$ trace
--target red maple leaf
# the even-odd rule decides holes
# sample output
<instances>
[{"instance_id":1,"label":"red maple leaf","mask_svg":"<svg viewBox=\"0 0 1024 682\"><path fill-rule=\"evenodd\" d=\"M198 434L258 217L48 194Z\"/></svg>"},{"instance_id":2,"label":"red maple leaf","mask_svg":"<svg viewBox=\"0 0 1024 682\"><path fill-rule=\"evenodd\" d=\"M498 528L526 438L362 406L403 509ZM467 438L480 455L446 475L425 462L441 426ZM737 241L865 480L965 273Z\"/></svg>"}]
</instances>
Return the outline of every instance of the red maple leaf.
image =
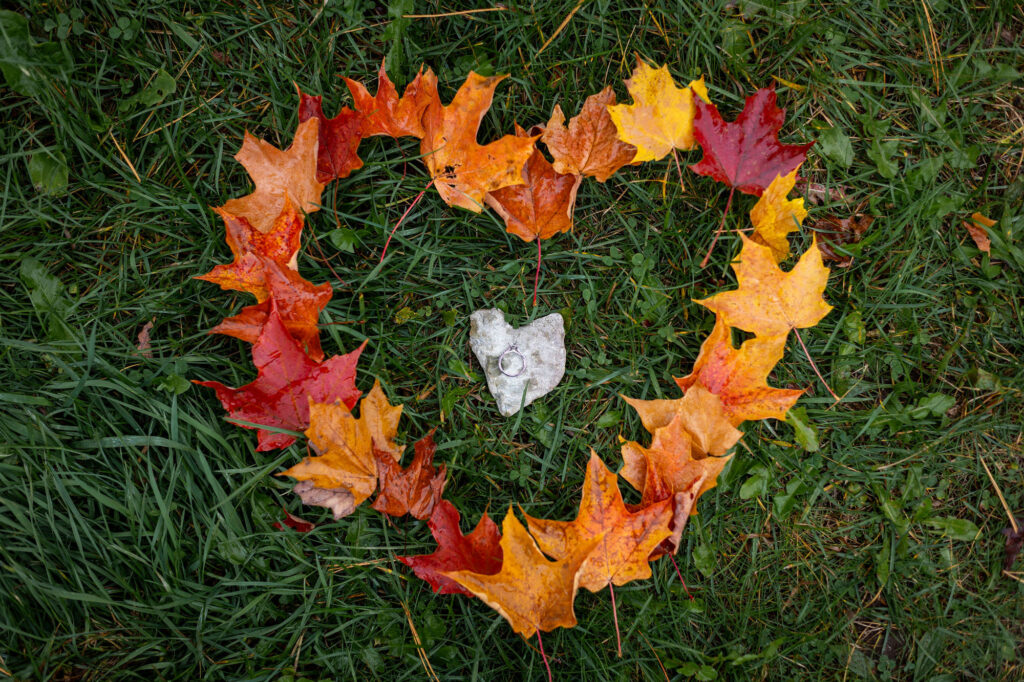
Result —
<instances>
[{"instance_id":1,"label":"red maple leaf","mask_svg":"<svg viewBox=\"0 0 1024 682\"><path fill-rule=\"evenodd\" d=\"M762 88L746 99L744 109L732 124L723 120L716 106L695 97L696 111L694 122L694 134L704 153L704 158L689 167L698 174L708 176L744 193L760 196L777 175L785 176L799 166L806 156L806 151L814 142L800 145L785 145L778 141L778 133L785 119L785 111L775 106L776 94L773 88Z\"/></svg>"},{"instance_id":2,"label":"red maple leaf","mask_svg":"<svg viewBox=\"0 0 1024 682\"><path fill-rule=\"evenodd\" d=\"M321 363L310 358L299 343L290 335L276 308L272 303L265 325L252 348L253 362L258 372L256 380L239 388L231 388L215 381L197 381L193 383L213 388L232 419L296 431L305 430L309 425L309 399L322 403L344 402L351 409L359 399L360 391L354 386L357 362L365 344L347 354L333 357ZM239 423L244 428L259 428L257 452L286 447L295 441L293 436Z\"/></svg>"},{"instance_id":3,"label":"red maple leaf","mask_svg":"<svg viewBox=\"0 0 1024 682\"><path fill-rule=\"evenodd\" d=\"M484 513L474 530L469 535L463 535L460 529L460 513L452 503L442 499L435 507L427 525L439 547L430 555L402 556L397 558L414 570L416 576L428 582L435 592L442 594L462 594L473 596L470 592L442 573L448 571L468 570L480 574L493 575L501 570L503 553L500 544L501 536L497 525Z\"/></svg>"},{"instance_id":4,"label":"red maple leaf","mask_svg":"<svg viewBox=\"0 0 1024 682\"><path fill-rule=\"evenodd\" d=\"M344 106L334 118L328 119L322 111L322 97L306 95L297 88L300 99L298 117L300 124L311 118L316 118L320 121L318 137L317 181L324 184L334 179L347 177L352 171L361 168L363 164L357 153L362 137L363 114Z\"/></svg>"}]
</instances>

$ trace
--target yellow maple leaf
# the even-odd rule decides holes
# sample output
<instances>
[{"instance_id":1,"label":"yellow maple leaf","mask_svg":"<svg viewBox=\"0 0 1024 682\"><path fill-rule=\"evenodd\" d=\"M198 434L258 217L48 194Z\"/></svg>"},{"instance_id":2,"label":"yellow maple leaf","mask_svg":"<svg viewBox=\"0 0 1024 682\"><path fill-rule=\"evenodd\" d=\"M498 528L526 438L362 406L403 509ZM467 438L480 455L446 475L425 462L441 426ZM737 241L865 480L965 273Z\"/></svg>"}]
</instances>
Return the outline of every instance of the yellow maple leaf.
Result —
<instances>
[{"instance_id":1,"label":"yellow maple leaf","mask_svg":"<svg viewBox=\"0 0 1024 682\"><path fill-rule=\"evenodd\" d=\"M777 264L789 256L790 247L787 234L797 230L808 213L804 206L803 198L787 200L788 193L793 189L796 179L797 169L784 176L778 174L768 187L750 212L750 217L755 229L752 240L770 248Z\"/></svg>"}]
</instances>

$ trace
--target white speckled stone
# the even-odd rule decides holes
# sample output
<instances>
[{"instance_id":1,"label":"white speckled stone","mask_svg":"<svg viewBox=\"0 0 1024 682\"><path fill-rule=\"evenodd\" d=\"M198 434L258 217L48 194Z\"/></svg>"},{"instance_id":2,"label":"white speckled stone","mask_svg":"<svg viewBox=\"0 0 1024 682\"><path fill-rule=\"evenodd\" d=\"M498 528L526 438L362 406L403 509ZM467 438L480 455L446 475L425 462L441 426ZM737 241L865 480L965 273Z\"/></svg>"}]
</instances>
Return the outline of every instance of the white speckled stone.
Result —
<instances>
[{"instance_id":1,"label":"white speckled stone","mask_svg":"<svg viewBox=\"0 0 1024 682\"><path fill-rule=\"evenodd\" d=\"M496 400L500 414L507 417L518 413L521 404L525 406L549 392L560 382L565 370L564 324L562 316L556 312L517 329L506 323L503 312L498 309L477 310L471 315L470 345L486 374L489 390ZM525 360L525 370L517 377L506 376L498 368L499 357L514 344ZM506 369L510 368L513 358L506 358Z\"/></svg>"}]
</instances>

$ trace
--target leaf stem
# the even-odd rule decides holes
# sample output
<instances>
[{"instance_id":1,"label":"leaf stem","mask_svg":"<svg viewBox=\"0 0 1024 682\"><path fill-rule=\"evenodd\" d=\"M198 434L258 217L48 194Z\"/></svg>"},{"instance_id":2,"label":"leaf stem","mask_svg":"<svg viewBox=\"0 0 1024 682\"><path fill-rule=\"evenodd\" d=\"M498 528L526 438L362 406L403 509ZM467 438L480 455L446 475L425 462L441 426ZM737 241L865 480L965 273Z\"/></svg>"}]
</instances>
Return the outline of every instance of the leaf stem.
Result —
<instances>
[{"instance_id":1,"label":"leaf stem","mask_svg":"<svg viewBox=\"0 0 1024 682\"><path fill-rule=\"evenodd\" d=\"M673 148L672 151L673 156L679 177L681 191L685 194L685 186L683 180L683 176L676 148Z\"/></svg>"},{"instance_id":2,"label":"leaf stem","mask_svg":"<svg viewBox=\"0 0 1024 682\"><path fill-rule=\"evenodd\" d=\"M433 183L433 179L432 179L415 198L397 222L388 237L379 262L383 261L386 255L390 243L399 226L421 199L425 193Z\"/></svg>"},{"instance_id":3,"label":"leaf stem","mask_svg":"<svg viewBox=\"0 0 1024 682\"><path fill-rule=\"evenodd\" d=\"M549 682L552 682L553 678L551 669L546 655L544 649L540 629L539 631L539 627L536 631L540 651L547 673Z\"/></svg>"},{"instance_id":4,"label":"leaf stem","mask_svg":"<svg viewBox=\"0 0 1024 682\"><path fill-rule=\"evenodd\" d=\"M682 576L679 568L673 554L668 554L672 562L678 577L688 597L691 601L695 599L690 592Z\"/></svg>"},{"instance_id":5,"label":"leaf stem","mask_svg":"<svg viewBox=\"0 0 1024 682\"><path fill-rule=\"evenodd\" d=\"M536 307L537 303L537 296L539 284L539 277L541 265L542 243L540 238L538 235L537 242L538 247L537 265L535 275L535 285L533 299L533 306Z\"/></svg>"},{"instance_id":6,"label":"leaf stem","mask_svg":"<svg viewBox=\"0 0 1024 682\"><path fill-rule=\"evenodd\" d=\"M714 234L712 242L700 265L700 269L706 267L714 247L724 227L725 221L730 209L735 190L735 187L731 187L726 206L718 229Z\"/></svg>"},{"instance_id":7,"label":"leaf stem","mask_svg":"<svg viewBox=\"0 0 1024 682\"><path fill-rule=\"evenodd\" d=\"M793 330L795 333L797 338L807 357L814 372L836 402L840 402L840 397L832 390L820 372L803 341L798 329L794 327Z\"/></svg>"},{"instance_id":8,"label":"leaf stem","mask_svg":"<svg viewBox=\"0 0 1024 682\"><path fill-rule=\"evenodd\" d=\"M613 582L609 580L608 585L610 592L613 614L613 618L617 641L617 652L618 658L622 658L621 636L617 616L617 611L615 595Z\"/></svg>"}]
</instances>

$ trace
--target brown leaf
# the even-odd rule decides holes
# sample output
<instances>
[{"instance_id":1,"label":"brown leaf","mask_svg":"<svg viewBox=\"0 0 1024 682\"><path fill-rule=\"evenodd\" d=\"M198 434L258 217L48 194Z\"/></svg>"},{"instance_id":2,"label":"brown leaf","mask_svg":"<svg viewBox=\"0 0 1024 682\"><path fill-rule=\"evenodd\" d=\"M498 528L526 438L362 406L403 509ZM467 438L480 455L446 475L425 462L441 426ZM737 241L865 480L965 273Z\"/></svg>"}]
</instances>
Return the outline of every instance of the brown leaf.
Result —
<instances>
[{"instance_id":1,"label":"brown leaf","mask_svg":"<svg viewBox=\"0 0 1024 682\"><path fill-rule=\"evenodd\" d=\"M152 358L153 354L151 350L151 341L150 334L155 322L155 317L154 317L144 325L137 338L138 341L137 348L142 356L146 358Z\"/></svg>"},{"instance_id":2,"label":"brown leaf","mask_svg":"<svg viewBox=\"0 0 1024 682\"><path fill-rule=\"evenodd\" d=\"M969 220L963 222L964 227L967 229L972 239L979 250L987 254L991 254L991 241L986 228L992 228L996 223L996 221L985 216L979 212L975 212Z\"/></svg>"},{"instance_id":3,"label":"brown leaf","mask_svg":"<svg viewBox=\"0 0 1024 682\"><path fill-rule=\"evenodd\" d=\"M608 106L617 104L613 88L609 86L600 92L587 98L579 114L571 119L566 128L565 117L560 106L556 105L541 138L554 159L553 167L557 173L581 175L594 178L603 183L620 168L631 163L637 152L637 147L619 140L617 129L608 111Z\"/></svg>"},{"instance_id":4,"label":"brown leaf","mask_svg":"<svg viewBox=\"0 0 1024 682\"><path fill-rule=\"evenodd\" d=\"M435 505L441 498L445 484L446 468L443 464L436 470L432 463L436 447L431 433L414 444L414 458L409 467L403 470L398 462L390 453L375 452L380 492L371 507L394 518L408 514L420 520L430 518Z\"/></svg>"},{"instance_id":5,"label":"brown leaf","mask_svg":"<svg viewBox=\"0 0 1024 682\"><path fill-rule=\"evenodd\" d=\"M828 215L818 218L814 226L819 238L818 244L823 260L833 262L839 267L848 267L852 264L853 256L840 252L838 247L844 247L859 242L874 220L873 216L862 214L855 214L850 217L841 219L833 215Z\"/></svg>"},{"instance_id":6,"label":"brown leaf","mask_svg":"<svg viewBox=\"0 0 1024 682\"><path fill-rule=\"evenodd\" d=\"M538 239L546 239L558 233L569 231L573 224L573 212L577 191L583 176L558 173L535 146L522 171L523 184L498 189L485 195L485 202L504 219L507 231L529 242ZM535 139L517 124L515 136Z\"/></svg>"},{"instance_id":7,"label":"brown leaf","mask_svg":"<svg viewBox=\"0 0 1024 682\"><path fill-rule=\"evenodd\" d=\"M1004 570L1009 571L1024 547L1024 518L1016 520L1017 525L1017 529L1010 527L1003 529L1002 533L1006 535L1006 541L1004 562L1003 566Z\"/></svg>"},{"instance_id":8,"label":"brown leaf","mask_svg":"<svg viewBox=\"0 0 1024 682\"><path fill-rule=\"evenodd\" d=\"M522 168L533 151L535 138L521 138L509 135L483 146L479 145L476 139L479 126L492 101L495 88L506 76L484 77L471 72L448 106L442 106L435 86L430 95L430 103L423 116L424 136L421 142L421 152L438 193L448 205L461 207L477 213L482 212L485 194L501 188L523 183Z\"/></svg>"}]
</instances>

